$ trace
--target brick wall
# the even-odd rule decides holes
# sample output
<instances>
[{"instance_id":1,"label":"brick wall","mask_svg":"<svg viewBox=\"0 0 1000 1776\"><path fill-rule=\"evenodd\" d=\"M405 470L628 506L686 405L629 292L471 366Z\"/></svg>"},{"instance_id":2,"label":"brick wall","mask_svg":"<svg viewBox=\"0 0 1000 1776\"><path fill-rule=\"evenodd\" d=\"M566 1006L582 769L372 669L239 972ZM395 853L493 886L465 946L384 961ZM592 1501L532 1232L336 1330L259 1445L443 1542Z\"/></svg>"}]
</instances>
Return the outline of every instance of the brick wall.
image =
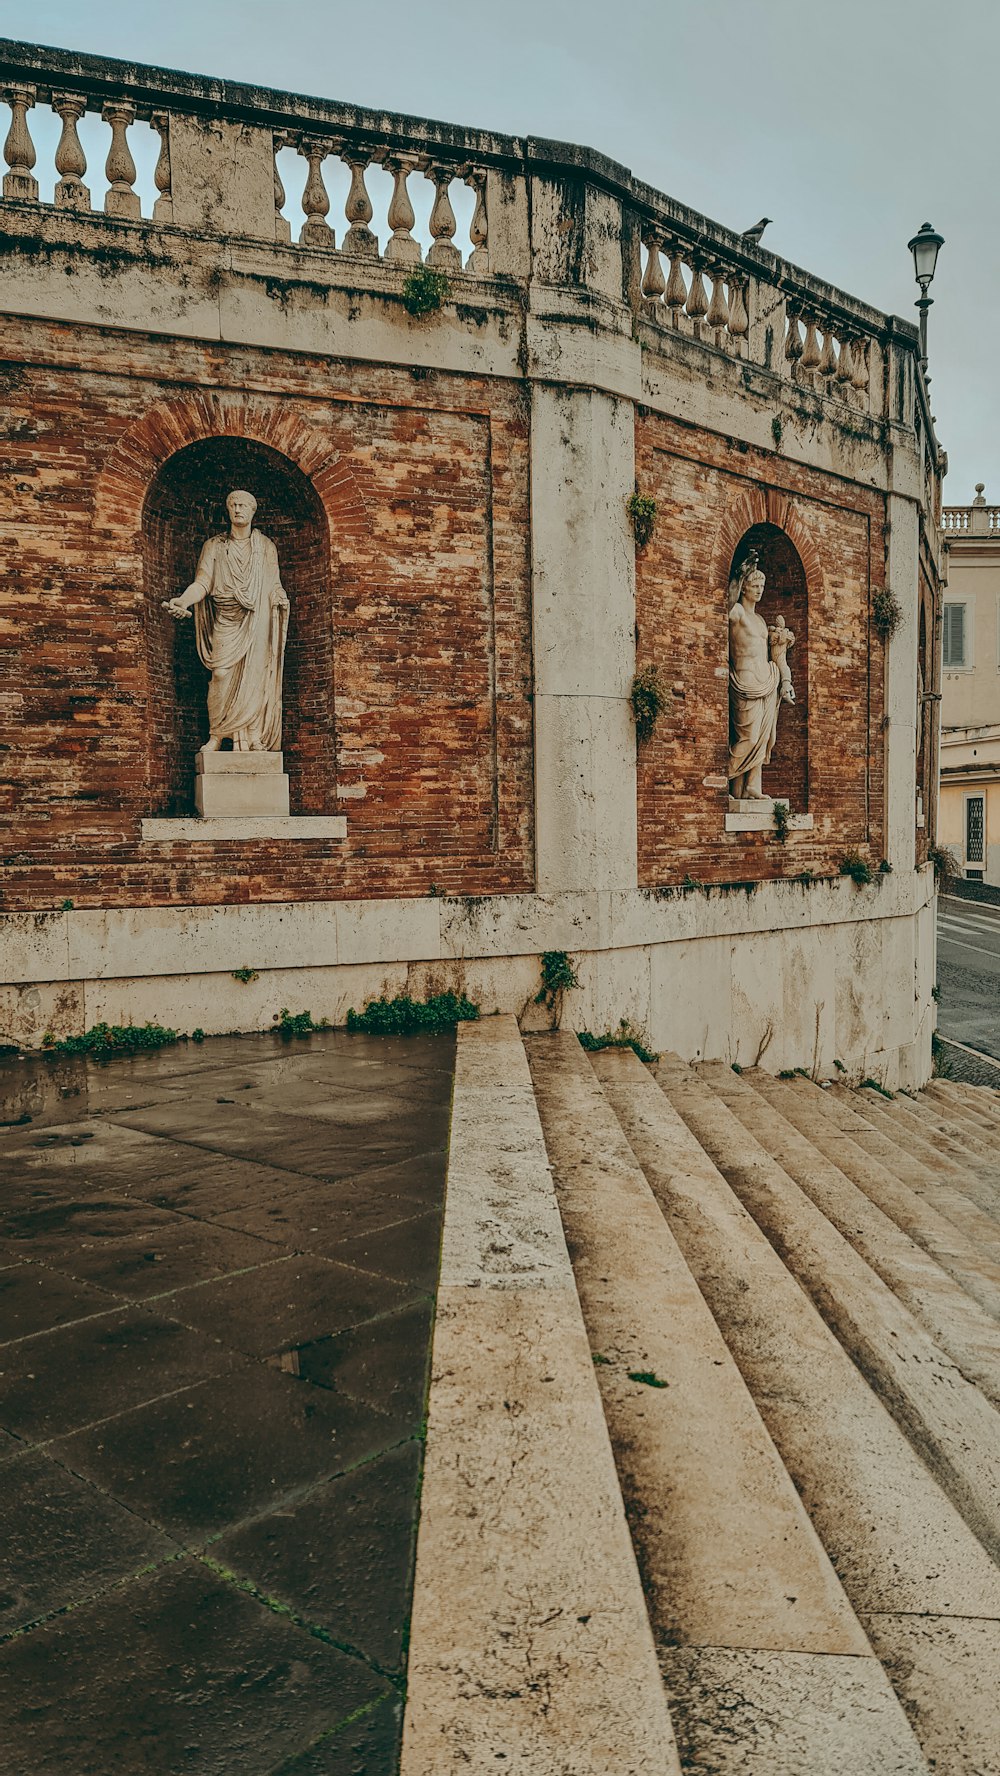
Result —
<instances>
[{"instance_id":1,"label":"brick wall","mask_svg":"<svg viewBox=\"0 0 1000 1776\"><path fill-rule=\"evenodd\" d=\"M7 332L0 510L6 600L0 626L6 660L0 719L0 812L4 817L1 890L4 910L51 906L271 900L527 890L533 881L527 422L519 389L472 378L340 365L325 360L12 321ZM244 484L260 499L259 526L275 540L292 606L285 690L285 743L293 812L347 814L347 843L152 845L138 842L141 817L191 807L194 751L205 732L203 685L190 623L174 624L159 602L190 582L202 539L224 525L224 493Z\"/></svg>"},{"instance_id":2,"label":"brick wall","mask_svg":"<svg viewBox=\"0 0 1000 1776\"><path fill-rule=\"evenodd\" d=\"M687 875L706 882L763 879L810 871L834 874L845 849L861 848L877 863L883 855L883 649L868 620L872 593L884 580L884 510L881 498L854 484L785 462L776 456L648 414L637 423L636 460L638 486L658 501L653 541L637 555L637 666L657 665L673 694L652 739L640 747L638 764L639 880L646 888L682 882ZM728 734L728 582L734 560L750 544L757 544L768 581L760 611L770 623L781 610L797 638L789 658L798 705L780 710L777 747L764 776L764 790L813 815L814 831L791 834L784 846L765 834L726 834Z\"/></svg>"}]
</instances>

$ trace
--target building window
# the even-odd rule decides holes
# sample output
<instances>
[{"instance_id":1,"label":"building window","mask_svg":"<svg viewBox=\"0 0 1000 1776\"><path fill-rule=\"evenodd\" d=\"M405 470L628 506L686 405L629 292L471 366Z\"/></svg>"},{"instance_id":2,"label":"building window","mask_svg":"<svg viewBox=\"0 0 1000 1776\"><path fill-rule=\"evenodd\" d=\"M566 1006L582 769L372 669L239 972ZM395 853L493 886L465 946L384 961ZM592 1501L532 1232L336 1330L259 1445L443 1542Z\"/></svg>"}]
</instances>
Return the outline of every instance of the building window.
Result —
<instances>
[{"instance_id":1,"label":"building window","mask_svg":"<svg viewBox=\"0 0 1000 1776\"><path fill-rule=\"evenodd\" d=\"M954 668L964 668L968 665L967 652L967 643L966 604L950 601L943 606L943 665L945 669Z\"/></svg>"},{"instance_id":2,"label":"building window","mask_svg":"<svg viewBox=\"0 0 1000 1776\"><path fill-rule=\"evenodd\" d=\"M981 876L985 858L985 800L983 794L971 794L966 796L965 809L965 867L967 875Z\"/></svg>"}]
</instances>

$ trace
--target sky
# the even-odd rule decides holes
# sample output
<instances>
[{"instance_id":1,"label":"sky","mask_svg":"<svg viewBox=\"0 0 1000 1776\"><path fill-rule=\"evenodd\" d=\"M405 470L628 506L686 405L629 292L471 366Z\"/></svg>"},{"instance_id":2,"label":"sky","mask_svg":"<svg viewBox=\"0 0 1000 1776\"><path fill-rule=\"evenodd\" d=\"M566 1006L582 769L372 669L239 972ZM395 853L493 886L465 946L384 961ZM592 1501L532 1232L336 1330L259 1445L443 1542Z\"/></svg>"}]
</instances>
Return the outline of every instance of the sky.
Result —
<instances>
[{"instance_id":1,"label":"sky","mask_svg":"<svg viewBox=\"0 0 1000 1776\"><path fill-rule=\"evenodd\" d=\"M987 499L1000 503L1000 371L994 317L1000 274L1000 231L997 227L997 66L1000 61L1000 4L991 0L796 0L603 0L377 0L171 0L164 6L137 6L134 0L39 0L31 7L0 0L0 34L489 129L580 142L607 154L670 196L739 231L766 214L774 218L764 243L783 257L884 310L915 320L916 287L906 241L928 220L944 235L929 318L929 365L938 435L949 456L946 503L968 504L977 481L985 481Z\"/></svg>"}]
</instances>

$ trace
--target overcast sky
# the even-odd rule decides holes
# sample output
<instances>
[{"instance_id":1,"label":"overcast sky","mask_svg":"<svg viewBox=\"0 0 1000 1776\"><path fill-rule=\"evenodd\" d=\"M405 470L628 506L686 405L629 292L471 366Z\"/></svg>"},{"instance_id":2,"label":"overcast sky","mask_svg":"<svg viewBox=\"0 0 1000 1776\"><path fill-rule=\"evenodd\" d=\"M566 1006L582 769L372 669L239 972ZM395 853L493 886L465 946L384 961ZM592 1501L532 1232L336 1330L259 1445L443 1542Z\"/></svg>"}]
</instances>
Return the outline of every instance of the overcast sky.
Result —
<instances>
[{"instance_id":1,"label":"overcast sky","mask_svg":"<svg viewBox=\"0 0 1000 1776\"><path fill-rule=\"evenodd\" d=\"M472 125L584 143L617 159L663 192L739 230L766 213L775 219L765 241L773 251L883 309L915 319L909 237L927 219L945 235L929 314L932 403L950 462L946 501L967 504L979 479L1000 504L1000 367L995 322L1000 252L997 207L1000 4L991 0L839 0L835 6L815 0L547 0L339 0L180 0L140 7L132 0L39 0L31 7L0 0L0 29L6 35Z\"/></svg>"}]
</instances>

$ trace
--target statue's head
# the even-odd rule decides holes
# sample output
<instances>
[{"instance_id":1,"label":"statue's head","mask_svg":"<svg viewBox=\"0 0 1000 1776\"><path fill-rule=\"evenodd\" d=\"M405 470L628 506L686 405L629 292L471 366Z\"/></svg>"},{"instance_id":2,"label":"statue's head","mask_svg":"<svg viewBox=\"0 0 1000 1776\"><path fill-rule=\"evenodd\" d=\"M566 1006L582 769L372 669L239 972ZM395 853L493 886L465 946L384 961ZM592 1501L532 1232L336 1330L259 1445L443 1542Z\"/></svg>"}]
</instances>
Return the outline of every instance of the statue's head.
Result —
<instances>
[{"instance_id":1,"label":"statue's head","mask_svg":"<svg viewBox=\"0 0 1000 1776\"><path fill-rule=\"evenodd\" d=\"M254 496L246 490L234 490L227 496L226 507L231 521L239 524L250 523L257 509L257 502Z\"/></svg>"},{"instance_id":2,"label":"statue's head","mask_svg":"<svg viewBox=\"0 0 1000 1776\"><path fill-rule=\"evenodd\" d=\"M737 580L737 599L747 595L753 603L757 603L762 596L766 582L765 576L759 565L759 560L756 551L751 550L744 559L738 571Z\"/></svg>"}]
</instances>

